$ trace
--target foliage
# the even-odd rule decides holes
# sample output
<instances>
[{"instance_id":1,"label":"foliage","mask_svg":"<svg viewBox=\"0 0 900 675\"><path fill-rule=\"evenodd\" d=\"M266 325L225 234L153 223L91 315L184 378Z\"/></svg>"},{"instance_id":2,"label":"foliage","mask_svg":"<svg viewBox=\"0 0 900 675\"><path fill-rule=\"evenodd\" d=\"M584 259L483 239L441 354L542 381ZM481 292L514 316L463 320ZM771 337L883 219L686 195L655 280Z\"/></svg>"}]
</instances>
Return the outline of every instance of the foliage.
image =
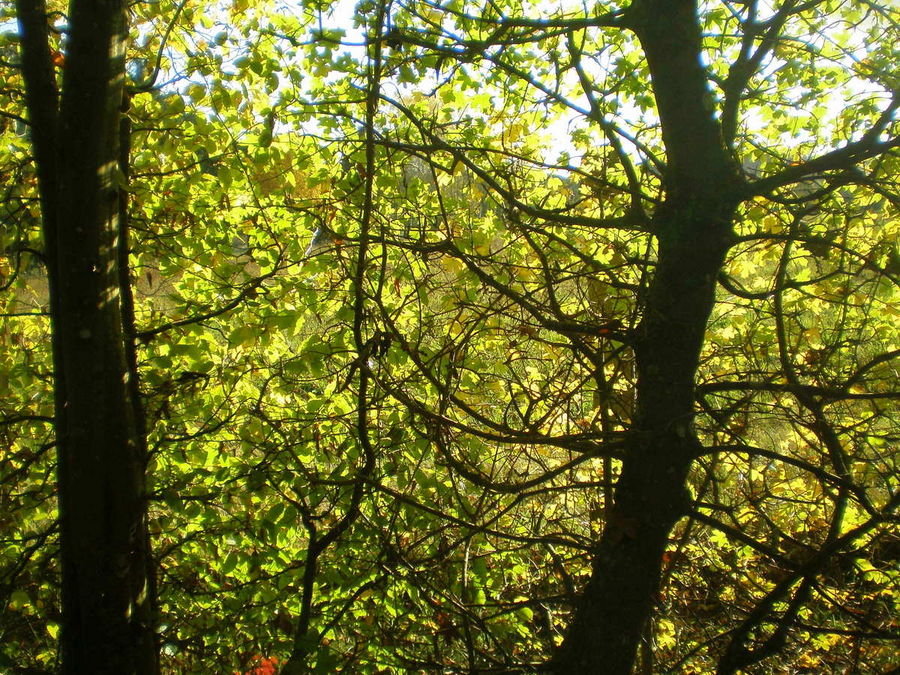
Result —
<instances>
[{"instance_id":1,"label":"foliage","mask_svg":"<svg viewBox=\"0 0 900 675\"><path fill-rule=\"evenodd\" d=\"M129 209L141 387L149 432L148 501L159 596L159 633L164 672L266 672L293 657L317 672L526 671L540 667L562 641L602 532L624 540L642 537L636 522L616 515L611 497L635 426L635 342L661 251L653 216L668 192L667 144L643 46L625 24L625 3L578 4L429 2L343 4L222 2L205 6L164 0L133 4L130 60L132 140ZM897 644L898 359L898 84L891 51L898 37L898 12L873 2L702 2L699 11L709 106L740 171L741 194L695 377L695 424L702 446L686 479L693 506L670 534L655 611L638 657L646 672L714 673L750 653L747 672L886 672ZM55 668L59 613L49 330L34 171L25 126L15 32L0 35L3 225L0 409L3 544L0 553L2 665ZM52 49L65 55L64 8L51 5Z\"/></svg>"}]
</instances>

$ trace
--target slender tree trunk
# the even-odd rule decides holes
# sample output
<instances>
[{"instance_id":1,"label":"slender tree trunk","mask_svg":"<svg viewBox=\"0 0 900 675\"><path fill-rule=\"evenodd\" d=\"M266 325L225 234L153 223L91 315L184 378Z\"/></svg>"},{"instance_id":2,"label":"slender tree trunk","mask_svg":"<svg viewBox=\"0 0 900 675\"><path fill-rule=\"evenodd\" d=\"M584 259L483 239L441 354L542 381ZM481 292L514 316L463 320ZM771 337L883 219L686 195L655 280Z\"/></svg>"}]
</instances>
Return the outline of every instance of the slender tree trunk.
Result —
<instances>
[{"instance_id":1,"label":"slender tree trunk","mask_svg":"<svg viewBox=\"0 0 900 675\"><path fill-rule=\"evenodd\" d=\"M18 9L28 108L40 186L46 256L50 283L54 364L63 615L61 638L64 673L158 673L149 581L144 490L145 458L129 379L122 325L116 245L122 177L118 165L118 138L124 82L124 47L127 36L126 5L122 0L71 0L61 99L57 109L55 83L47 39L46 8L42 2L19 0Z\"/></svg>"},{"instance_id":2,"label":"slender tree trunk","mask_svg":"<svg viewBox=\"0 0 900 675\"><path fill-rule=\"evenodd\" d=\"M628 675L632 669L642 630L650 616L658 594L662 560L670 532L689 506L690 496L686 488L688 472L700 446L693 424L694 383L707 322L713 306L716 279L729 243L740 184L707 102L708 90L700 58L700 34L695 0L635 0L629 11L629 24L641 41L649 65L667 152L664 200L652 218L658 245L658 258L654 277L649 287L634 347L637 366L637 415L616 490L614 507L594 555L592 574L565 639L553 664L556 673Z\"/></svg>"}]
</instances>

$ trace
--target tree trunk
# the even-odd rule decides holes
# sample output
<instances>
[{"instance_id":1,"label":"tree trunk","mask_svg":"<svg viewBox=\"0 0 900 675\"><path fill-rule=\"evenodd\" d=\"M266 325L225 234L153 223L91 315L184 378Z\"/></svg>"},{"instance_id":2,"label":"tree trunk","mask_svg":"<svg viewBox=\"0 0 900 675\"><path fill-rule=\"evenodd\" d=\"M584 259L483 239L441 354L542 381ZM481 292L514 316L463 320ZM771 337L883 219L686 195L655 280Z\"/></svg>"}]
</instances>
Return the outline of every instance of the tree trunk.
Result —
<instances>
[{"instance_id":1,"label":"tree trunk","mask_svg":"<svg viewBox=\"0 0 900 675\"><path fill-rule=\"evenodd\" d=\"M71 673L158 673L149 584L144 489L145 458L129 383L122 326L116 251L122 181L118 167L118 134L124 83L124 45L127 37L126 6L121 0L73 0L70 6L61 102L57 113L55 86L47 39L46 10L41 1L21 0L17 3L29 114L41 194L44 238L51 292L51 326L53 335L63 620L61 631L63 672Z\"/></svg>"},{"instance_id":2,"label":"tree trunk","mask_svg":"<svg viewBox=\"0 0 900 675\"><path fill-rule=\"evenodd\" d=\"M709 92L700 59L700 34L695 0L635 0L628 13L629 26L638 35L648 60L666 148L665 198L652 218L658 245L658 259L636 335L635 354L638 373L636 418L616 489L614 507L594 554L592 572L567 635L553 663L555 673L630 674L642 631L653 610L669 534L690 504L685 481L700 444L693 427L694 383L707 321L713 306L716 278L728 247L740 183L711 112L705 104Z\"/></svg>"}]
</instances>

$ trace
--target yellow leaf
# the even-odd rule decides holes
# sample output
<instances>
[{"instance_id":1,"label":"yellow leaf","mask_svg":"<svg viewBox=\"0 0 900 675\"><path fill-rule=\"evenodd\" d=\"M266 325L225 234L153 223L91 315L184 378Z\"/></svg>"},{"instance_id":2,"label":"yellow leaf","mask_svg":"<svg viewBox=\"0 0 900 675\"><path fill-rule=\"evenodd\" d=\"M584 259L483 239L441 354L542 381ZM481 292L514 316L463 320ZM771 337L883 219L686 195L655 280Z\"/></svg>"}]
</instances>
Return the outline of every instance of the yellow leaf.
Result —
<instances>
[{"instance_id":1,"label":"yellow leaf","mask_svg":"<svg viewBox=\"0 0 900 675\"><path fill-rule=\"evenodd\" d=\"M524 130L522 124L511 124L506 130L506 141L510 143L515 143L522 135Z\"/></svg>"},{"instance_id":2,"label":"yellow leaf","mask_svg":"<svg viewBox=\"0 0 900 675\"><path fill-rule=\"evenodd\" d=\"M206 93L206 88L203 86L198 84L194 84L188 87L187 93L193 102L197 102L205 97Z\"/></svg>"}]
</instances>

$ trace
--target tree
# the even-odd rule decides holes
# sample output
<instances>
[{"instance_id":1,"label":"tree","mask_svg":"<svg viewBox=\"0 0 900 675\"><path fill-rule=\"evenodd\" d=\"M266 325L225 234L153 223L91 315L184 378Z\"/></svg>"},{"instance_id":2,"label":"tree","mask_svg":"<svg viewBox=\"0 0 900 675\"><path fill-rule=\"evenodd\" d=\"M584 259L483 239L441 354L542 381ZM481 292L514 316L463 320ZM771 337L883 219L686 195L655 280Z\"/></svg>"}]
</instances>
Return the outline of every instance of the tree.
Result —
<instances>
[{"instance_id":1,"label":"tree","mask_svg":"<svg viewBox=\"0 0 900 675\"><path fill-rule=\"evenodd\" d=\"M649 1L547 10L521 3L360 3L352 27L331 16L327 3L281 12L237 0L200 17L184 5L136 5L131 76L152 71L165 76L132 98L131 272L143 400L148 420L148 496L159 578L160 629L164 670L273 668L275 654L287 672L386 671L753 672L782 668L879 672L889 667L898 632L889 605L897 587L896 380L897 84L888 50L897 34L897 12L871 3ZM39 528L47 506L9 497L25 566L4 562L4 577L28 589L5 626L35 656L25 598L44 597L53 535ZM43 496L34 468L48 463L23 449L41 438L43 410L27 396L6 392L3 407L14 453L11 477ZM15 367L41 361L39 318L10 316L30 357L4 356ZM28 188L8 189L8 205L27 204ZM21 305L25 277L9 281Z\"/></svg>"},{"instance_id":2,"label":"tree","mask_svg":"<svg viewBox=\"0 0 900 675\"><path fill-rule=\"evenodd\" d=\"M26 102L40 197L44 260L48 279L53 350L54 427L56 436L62 612L60 640L64 672L156 673L157 659L151 611L153 596L147 534L144 483L145 456L134 371L128 367L122 317L117 247L121 236L127 148L120 157L120 117L124 102L124 61L127 32L125 3L73 2L69 8L64 57L58 45L51 52L49 16L44 2L18 2L17 9ZM61 93L58 97L53 58L64 59Z\"/></svg>"}]
</instances>

